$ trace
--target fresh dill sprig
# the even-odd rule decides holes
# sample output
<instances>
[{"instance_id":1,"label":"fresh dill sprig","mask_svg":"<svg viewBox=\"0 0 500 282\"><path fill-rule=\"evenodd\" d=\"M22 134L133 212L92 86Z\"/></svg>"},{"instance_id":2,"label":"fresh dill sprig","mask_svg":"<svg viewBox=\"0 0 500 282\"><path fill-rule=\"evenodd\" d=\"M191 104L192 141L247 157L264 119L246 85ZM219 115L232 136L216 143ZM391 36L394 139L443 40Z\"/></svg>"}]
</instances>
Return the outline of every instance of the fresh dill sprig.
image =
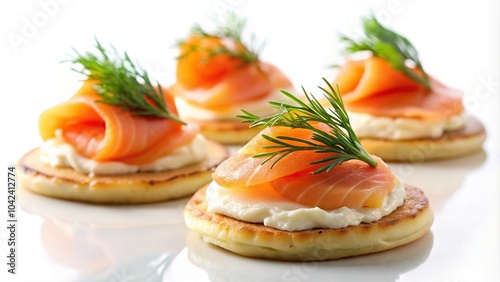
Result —
<instances>
[{"instance_id":1,"label":"fresh dill sprig","mask_svg":"<svg viewBox=\"0 0 500 282\"><path fill-rule=\"evenodd\" d=\"M402 72L410 78L429 89L431 88L427 74L424 70L416 49L407 38L385 27L378 21L374 15L362 18L364 37L357 41L346 36L341 36L340 40L346 44L345 49L345 53L354 53L360 51L371 51L373 55L389 62L393 68ZM406 64L408 60L412 61L417 69L421 71L423 75L419 75L409 68Z\"/></svg>"},{"instance_id":2,"label":"fresh dill sprig","mask_svg":"<svg viewBox=\"0 0 500 282\"><path fill-rule=\"evenodd\" d=\"M280 112L268 117L260 117L243 110L244 115L237 115L241 118L243 123L250 123L250 127L259 126L282 126L292 128L300 128L312 131L312 141L304 140L290 136L279 136L273 137L263 134L262 137L275 144L264 146L265 149L278 149L274 151L258 154L253 157L266 158L263 163L273 160L272 167L285 157L293 152L311 150L318 154L325 153L335 153L334 155L314 161L310 164L326 164L313 172L319 173L324 171L328 172L336 166L346 161L355 159L363 161L373 167L377 167L377 162L365 151L352 128L340 94L327 80L323 78L329 88L318 87L323 91L324 96L332 106L328 108L323 107L319 101L302 87L307 101L303 102L292 94L285 91L281 92L298 105L293 105L276 102L269 102L274 107L279 108ZM322 123L331 128L328 132L313 126L314 123Z\"/></svg>"},{"instance_id":3,"label":"fresh dill sprig","mask_svg":"<svg viewBox=\"0 0 500 282\"><path fill-rule=\"evenodd\" d=\"M85 75L89 78L87 79L97 81L93 88L102 99L95 102L104 103L122 108L130 112L135 115L157 117L171 119L184 124L176 115L170 112L165 103L164 95L161 87L157 81L155 86L152 84L146 71L142 69L134 63L125 51L122 57L114 47L111 52L107 51L96 39L96 47L98 51L98 55L88 52L82 54L75 50L76 55L74 59L68 61L72 63L82 65L82 69L71 68L77 72Z\"/></svg>"},{"instance_id":4,"label":"fresh dill sprig","mask_svg":"<svg viewBox=\"0 0 500 282\"><path fill-rule=\"evenodd\" d=\"M197 36L201 38L205 38L209 37L222 39L226 38L232 40L236 45L240 45L241 48L234 48L221 44L215 48L206 48L188 43L187 40L180 41L176 44L179 46L187 46L188 50L182 53L177 59L181 59L193 52L207 52L208 56L206 59L207 61L212 58L218 55L226 55L239 60L244 64L254 63L259 61L259 52L254 50L250 47L255 41L255 36L252 35L250 44L246 44L242 39L242 35L246 25L246 19L240 17L234 13L228 13L227 17L225 22L216 22L216 27L214 31L207 31L199 24L195 24L191 29L190 36Z\"/></svg>"}]
</instances>

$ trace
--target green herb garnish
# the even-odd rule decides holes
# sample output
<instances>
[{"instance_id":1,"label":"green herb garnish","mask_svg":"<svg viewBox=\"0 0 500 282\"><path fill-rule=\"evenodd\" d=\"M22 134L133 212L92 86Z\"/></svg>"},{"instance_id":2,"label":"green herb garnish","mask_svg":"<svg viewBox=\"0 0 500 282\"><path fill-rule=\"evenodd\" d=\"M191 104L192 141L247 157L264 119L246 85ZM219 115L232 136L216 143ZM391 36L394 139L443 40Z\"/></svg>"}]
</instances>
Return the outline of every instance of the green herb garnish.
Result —
<instances>
[{"instance_id":1,"label":"green herb garnish","mask_svg":"<svg viewBox=\"0 0 500 282\"><path fill-rule=\"evenodd\" d=\"M360 51L371 51L373 55L389 62L393 68L402 72L410 78L429 89L431 88L429 81L428 76L424 70L416 49L407 38L385 27L373 15L362 19L364 36L357 41L346 36L341 36L341 40L346 44L345 53L354 53ZM419 75L409 68L406 63L409 60L414 63L416 68L422 72L422 75Z\"/></svg>"},{"instance_id":2,"label":"green herb garnish","mask_svg":"<svg viewBox=\"0 0 500 282\"><path fill-rule=\"evenodd\" d=\"M244 64L259 62L258 51L255 51L248 46L253 45L243 42L242 36L246 23L246 19L239 17L234 13L229 13L225 22L216 22L217 25L214 31L206 31L200 24L196 24L192 27L190 35L193 36L197 36L201 38L210 37L223 39L226 38L232 40L237 45L239 45L243 48L230 48L222 44L221 44L215 48L204 48L197 45L190 44L187 40L180 41L176 44L179 46L187 46L188 50L182 53L177 59L181 59L193 52L207 52L208 55L207 60L218 55L226 55L239 60ZM255 40L253 34L251 38L253 44Z\"/></svg>"},{"instance_id":3,"label":"green herb garnish","mask_svg":"<svg viewBox=\"0 0 500 282\"><path fill-rule=\"evenodd\" d=\"M327 172L337 165L349 160L357 159L365 162L372 167L376 167L377 163L364 149L352 128L340 94L337 86L337 92L327 80L322 78L329 85L327 89L320 87L324 96L332 106L325 109L314 96L303 89L307 102L303 102L292 94L282 90L281 92L298 105L293 105L276 102L270 102L271 106L280 109L279 113L266 117L260 117L243 110L244 115L237 115L241 118L243 123L250 123L250 127L259 126L282 126L292 128L301 128L313 131L312 138L313 142L289 136L280 136L272 137L264 134L261 136L277 145L267 145L264 149L279 149L275 151L254 155L258 158L262 157L266 158L263 163L273 160L272 167L290 153L300 151L311 150L317 153L335 153L337 154L312 162L311 164L326 163L313 173ZM327 132L317 128L311 124L317 122L325 124L331 129ZM291 140L294 144L287 142Z\"/></svg>"},{"instance_id":4,"label":"green herb garnish","mask_svg":"<svg viewBox=\"0 0 500 282\"><path fill-rule=\"evenodd\" d=\"M96 39L96 47L98 51L98 55L88 52L82 54L75 50L77 56L68 62L81 65L84 68L80 69L71 68L77 72L86 75L88 79L97 81L94 87L96 92L102 99L95 102L104 103L122 108L130 112L135 115L157 117L171 119L184 124L176 115L170 112L165 103L164 95L161 87L157 81L155 86L152 84L146 71L135 65L125 51L122 57L114 47L112 52L108 52Z\"/></svg>"}]
</instances>

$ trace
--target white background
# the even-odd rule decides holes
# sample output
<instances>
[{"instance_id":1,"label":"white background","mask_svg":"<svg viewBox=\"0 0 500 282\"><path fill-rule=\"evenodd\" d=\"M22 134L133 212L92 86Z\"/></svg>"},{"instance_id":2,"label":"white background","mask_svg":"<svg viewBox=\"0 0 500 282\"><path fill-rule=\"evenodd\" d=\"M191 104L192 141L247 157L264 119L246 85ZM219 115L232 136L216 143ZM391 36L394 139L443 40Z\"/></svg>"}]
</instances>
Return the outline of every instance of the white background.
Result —
<instances>
[{"instance_id":1,"label":"white background","mask_svg":"<svg viewBox=\"0 0 500 282\"><path fill-rule=\"evenodd\" d=\"M187 33L194 22L208 23L210 17L219 18L226 10L233 10L248 18L248 28L265 45L261 52L261 58L279 66L292 80L296 86L303 86L314 92L322 77L333 78L334 70L328 66L342 62L338 33L356 35L359 30L359 17L372 11L386 24L407 36L419 50L421 59L429 73L445 83L464 90L464 101L467 111L481 120L486 125L489 136L483 152L467 158L423 164L392 164L395 171L407 181L419 186L428 194L437 217L431 232L422 242L409 248L427 248L424 254L417 252L418 263L402 249L379 256L322 264L275 265L274 269L225 253L220 254L194 240L193 246L202 253L213 252L219 261L230 257L235 269L247 269L249 279L259 274L258 268L285 281L330 277L335 274L341 279L368 277L374 280L433 281L496 281L499 277L499 202L500 176L499 125L500 8L498 1L285 1L218 0L202 1L69 1L41 0L37 1L3 1L0 5L0 39L1 125L2 133L1 158L3 167L14 164L22 154L41 143L38 133L38 117L43 110L70 97L79 86L80 77L69 69L69 64L60 62L69 59L73 48L82 51L92 49L95 38L120 50L125 50L163 84L170 84L174 78L176 49L171 47ZM112 208L90 206L51 200L20 192L22 198L19 210L19 281L92 280L119 280L115 274L117 269L138 267L159 258L172 257L181 252L174 262L187 268L193 267L185 256L186 231L182 224L182 201L161 205ZM3 189L0 198L0 217L4 222L6 214L6 197ZM1 258L6 254L6 229L1 227ZM196 268L197 279L206 278L210 268ZM159 232L165 236L144 237L138 226L146 226L143 232ZM222 275L212 268L211 280L218 281L232 272ZM6 273L5 260L0 258L0 273ZM124 251L118 243L129 244L129 251ZM175 233L167 228L169 224L177 226ZM77 248L82 239L86 248ZM175 219L164 219L168 214Z\"/></svg>"}]
</instances>

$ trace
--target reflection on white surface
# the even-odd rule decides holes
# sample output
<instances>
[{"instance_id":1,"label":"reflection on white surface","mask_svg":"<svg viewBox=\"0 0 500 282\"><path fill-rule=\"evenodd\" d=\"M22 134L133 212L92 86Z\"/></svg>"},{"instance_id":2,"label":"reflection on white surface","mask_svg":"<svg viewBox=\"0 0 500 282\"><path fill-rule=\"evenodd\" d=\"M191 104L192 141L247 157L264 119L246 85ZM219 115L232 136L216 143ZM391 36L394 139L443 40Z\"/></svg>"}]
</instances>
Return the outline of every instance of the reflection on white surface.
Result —
<instances>
[{"instance_id":1,"label":"reflection on white surface","mask_svg":"<svg viewBox=\"0 0 500 282\"><path fill-rule=\"evenodd\" d=\"M172 259L184 246L187 229L184 224L182 213L186 199L156 204L128 206L106 206L80 203L49 198L21 190L20 204L23 218L37 218L40 224L30 226L32 234L40 237L34 238L25 233L26 240L20 239L22 245L26 241L34 242L43 258L38 264L50 272L39 281L51 281L55 277L60 277L62 281L161 281L165 269ZM29 252L21 252L21 257L31 265L35 260L29 257ZM27 273L23 273L23 277L35 277Z\"/></svg>"},{"instance_id":2,"label":"reflection on white surface","mask_svg":"<svg viewBox=\"0 0 500 282\"><path fill-rule=\"evenodd\" d=\"M446 201L451 198L453 194L463 186L467 176L472 172L482 167L487 159L486 153L482 150L474 154L467 156L457 158L433 161L422 163L388 163L391 170L401 178L404 182L418 187L424 191L427 196L433 200L431 204L434 213L438 212Z\"/></svg>"},{"instance_id":3,"label":"reflection on white surface","mask_svg":"<svg viewBox=\"0 0 500 282\"><path fill-rule=\"evenodd\" d=\"M149 204L135 205L104 205L92 204L56 199L40 195L24 190L20 190L20 208L29 213L38 215L43 217L52 218L62 221L70 222L77 225L86 225L95 227L120 228L155 225L168 224L183 224L183 208L187 202L187 198L180 199L166 202Z\"/></svg>"},{"instance_id":4,"label":"reflection on white surface","mask_svg":"<svg viewBox=\"0 0 500 282\"><path fill-rule=\"evenodd\" d=\"M187 247L174 259L165 272L164 281L210 281L214 282L231 281L251 282L256 281L343 281L349 280L354 281L393 281L398 279L400 275L413 269L425 262L433 246L433 235L431 231L420 239L411 243L388 251L356 257L324 262L288 262L269 260L263 260L243 257L210 244L205 243L195 232L188 232Z\"/></svg>"},{"instance_id":5,"label":"reflection on white surface","mask_svg":"<svg viewBox=\"0 0 500 282\"><path fill-rule=\"evenodd\" d=\"M50 259L59 264L77 271L76 277L82 281L88 280L97 281L159 281L165 268L173 257L182 247L185 234L184 226L171 225L167 226L158 226L112 229L80 227L51 220L45 220L41 227L41 239L46 252ZM177 242L177 244L166 244L165 238Z\"/></svg>"}]
</instances>

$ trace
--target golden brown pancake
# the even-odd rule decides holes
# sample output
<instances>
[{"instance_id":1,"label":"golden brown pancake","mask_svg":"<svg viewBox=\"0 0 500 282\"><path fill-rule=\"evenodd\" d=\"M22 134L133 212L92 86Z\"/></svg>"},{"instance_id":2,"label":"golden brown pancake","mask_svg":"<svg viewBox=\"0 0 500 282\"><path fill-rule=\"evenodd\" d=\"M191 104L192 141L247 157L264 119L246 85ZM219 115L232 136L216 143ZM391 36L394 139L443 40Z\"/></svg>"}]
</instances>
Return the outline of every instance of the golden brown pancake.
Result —
<instances>
[{"instance_id":1,"label":"golden brown pancake","mask_svg":"<svg viewBox=\"0 0 500 282\"><path fill-rule=\"evenodd\" d=\"M186 225L199 234L207 242L244 256L269 259L297 261L317 261L335 259L372 253L387 250L416 240L424 235L430 228L433 222L433 214L429 206L428 200L421 190L409 185L405 185L407 197L403 205L390 214L373 223L363 223L359 225L336 229L315 229L299 231L285 231L267 227L262 224L245 222L223 215L207 211L207 203L205 195L206 187L196 192L187 204L184 212Z\"/></svg>"},{"instance_id":2,"label":"golden brown pancake","mask_svg":"<svg viewBox=\"0 0 500 282\"><path fill-rule=\"evenodd\" d=\"M211 175L216 166L228 157L228 150L223 145L208 141L208 158L204 161L173 170L161 172L143 172L131 174L117 175L91 176L86 175L67 167L53 167L40 161L40 149L34 149L22 157L18 163L18 175L20 187L47 196L70 200L98 203L121 204L132 204L158 202L192 195L197 189L211 181Z\"/></svg>"},{"instance_id":3,"label":"golden brown pancake","mask_svg":"<svg viewBox=\"0 0 500 282\"><path fill-rule=\"evenodd\" d=\"M365 150L371 154L381 157L384 161L405 162L417 162L463 156L481 150L483 144L486 138L486 132L484 127L480 121L475 118L469 117L466 124L461 130L448 132L439 138L426 138L406 140L393 140L369 138L359 138Z\"/></svg>"}]
</instances>

